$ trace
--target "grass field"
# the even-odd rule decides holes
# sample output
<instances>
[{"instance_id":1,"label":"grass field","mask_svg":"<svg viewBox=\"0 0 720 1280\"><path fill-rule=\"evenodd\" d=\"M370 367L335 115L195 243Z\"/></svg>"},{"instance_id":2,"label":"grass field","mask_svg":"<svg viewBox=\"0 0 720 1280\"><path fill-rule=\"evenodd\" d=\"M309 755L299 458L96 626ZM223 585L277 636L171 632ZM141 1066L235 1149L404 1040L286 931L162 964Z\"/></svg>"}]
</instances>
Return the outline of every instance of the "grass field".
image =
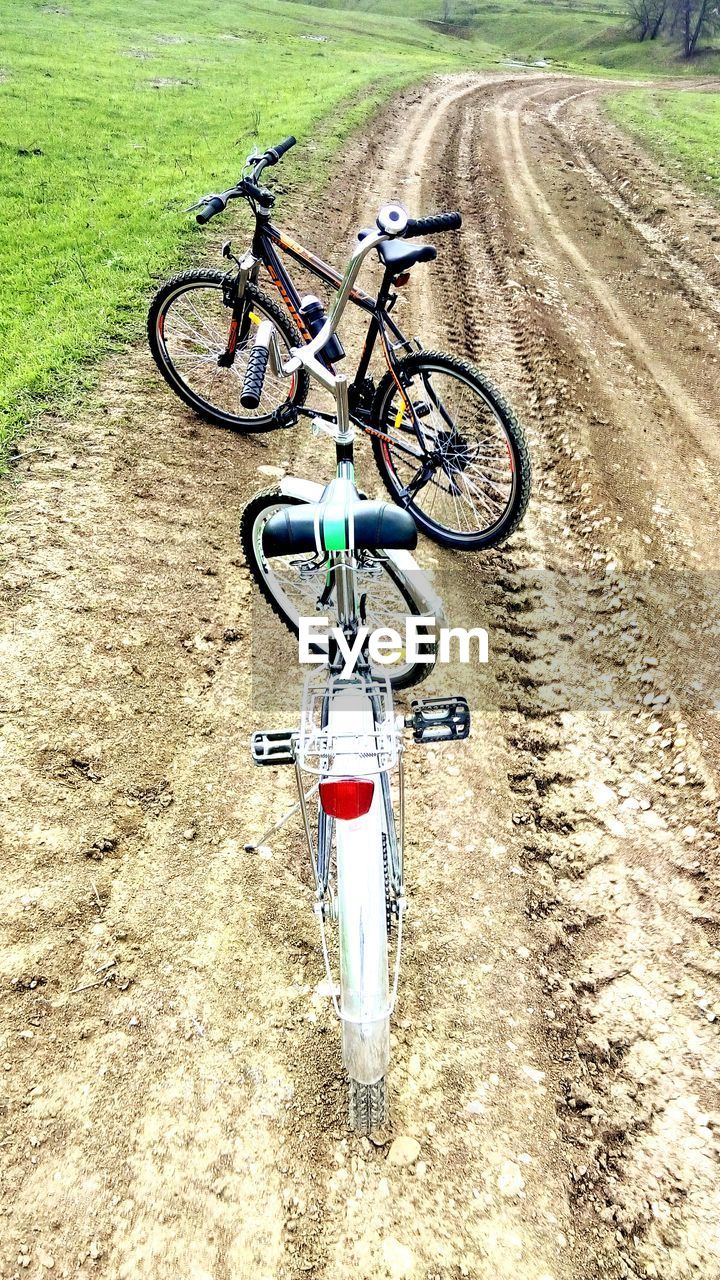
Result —
<instances>
[{"instance_id":1,"label":"grass field","mask_svg":"<svg viewBox=\"0 0 720 1280\"><path fill-rule=\"evenodd\" d=\"M665 161L672 160L697 189L720 200L720 94L688 91L673 93L655 90L620 94L610 100L609 109L614 118L653 150Z\"/></svg>"},{"instance_id":2,"label":"grass field","mask_svg":"<svg viewBox=\"0 0 720 1280\"><path fill-rule=\"evenodd\" d=\"M694 76L720 74L720 46L689 62L679 57L677 47L664 39L639 43L629 38L626 10L621 0L450 0L451 15L457 24L457 40L469 43L477 41L493 47L496 60L515 59L532 62L541 59L550 61L555 67L629 76L652 75ZM339 8L363 14L392 13L434 23L440 18L443 7L441 0L312 0L320 9Z\"/></svg>"},{"instance_id":3,"label":"grass field","mask_svg":"<svg viewBox=\"0 0 720 1280\"><path fill-rule=\"evenodd\" d=\"M440 0L334 0L334 6L277 0L56 0L14 0L0 15L0 252L0 450L40 407L83 390L100 353L141 331L151 280L203 248L203 234L183 211L200 193L230 185L251 145L295 133L303 141L283 170L284 182L319 182L334 148L384 95L435 70L548 59L554 66L626 74L682 70L659 42L640 46L627 41L614 0L568 4L538 0L494 0L473 6L472 22L445 32L432 22L441 14ZM678 108L647 106L630 96L616 109L651 134L659 119L677 133L679 152L696 144L697 138L683 139ZM697 64L706 74L720 65L713 55Z\"/></svg>"},{"instance_id":4,"label":"grass field","mask_svg":"<svg viewBox=\"0 0 720 1280\"><path fill-rule=\"evenodd\" d=\"M17 0L3 11L0 63L0 293L0 439L7 441L44 402L81 389L93 358L109 345L141 331L150 278L182 262L203 234L182 211L202 192L230 186L255 141L268 145L293 131L305 143L284 166L287 181L317 181L331 151L383 94L436 68L459 66L460 55L443 36L407 20L320 11L274 0L258 5L222 0L68 0L50 4ZM333 126L312 149L307 145L332 110Z\"/></svg>"}]
</instances>

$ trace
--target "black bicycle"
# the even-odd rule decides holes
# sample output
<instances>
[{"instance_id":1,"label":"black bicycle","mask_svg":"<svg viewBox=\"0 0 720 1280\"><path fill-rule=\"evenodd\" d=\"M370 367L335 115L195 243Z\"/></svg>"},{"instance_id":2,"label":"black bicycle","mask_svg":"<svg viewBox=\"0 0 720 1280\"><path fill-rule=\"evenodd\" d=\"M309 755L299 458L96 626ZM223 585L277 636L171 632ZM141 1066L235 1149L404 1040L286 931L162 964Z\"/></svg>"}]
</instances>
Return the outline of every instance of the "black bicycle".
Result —
<instances>
[{"instance_id":1,"label":"black bicycle","mask_svg":"<svg viewBox=\"0 0 720 1280\"><path fill-rule=\"evenodd\" d=\"M508 403L482 372L463 358L424 349L418 339L405 337L391 313L413 267L436 259L436 248L398 238L386 240L375 249L385 269L376 298L353 286L347 297L370 317L366 339L348 394L350 420L370 436L379 473L393 500L411 513L419 528L439 543L459 549L481 549L503 542L521 522L529 500L531 468L525 435ZM193 268L174 277L159 289L151 305L148 322L150 348L161 373L177 395L209 422L248 433L293 426L302 414L322 423L332 415L305 405L311 382L302 363L290 379L268 367L257 407L243 405L243 386L258 326L271 320L283 360L314 340L326 324L322 303L312 295L301 297L277 252L281 251L332 288L342 290L344 276L277 228L272 221L274 193L258 184L263 171L276 163L296 143L293 137L249 159L237 185L220 194L206 196L195 205L201 225L223 211L230 200L243 197L254 211L255 227L250 249L239 259L226 241L222 253L235 264L227 271ZM458 230L462 223L459 213L409 220L405 234L427 235ZM331 373L346 354L335 333L316 358ZM257 285L261 267L280 295L282 306ZM378 339L385 368L378 381L370 372Z\"/></svg>"}]
</instances>

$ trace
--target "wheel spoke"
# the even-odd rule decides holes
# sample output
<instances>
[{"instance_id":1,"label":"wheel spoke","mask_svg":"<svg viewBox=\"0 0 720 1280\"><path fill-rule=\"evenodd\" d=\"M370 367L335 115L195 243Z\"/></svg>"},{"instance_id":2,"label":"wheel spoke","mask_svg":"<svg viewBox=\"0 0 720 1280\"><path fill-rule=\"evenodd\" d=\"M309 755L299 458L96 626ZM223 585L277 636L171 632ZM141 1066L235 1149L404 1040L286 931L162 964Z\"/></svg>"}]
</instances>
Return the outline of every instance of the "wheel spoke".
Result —
<instances>
[{"instance_id":1,"label":"wheel spoke","mask_svg":"<svg viewBox=\"0 0 720 1280\"><path fill-rule=\"evenodd\" d=\"M224 301L222 281L205 280L189 281L166 303L160 337L160 346L164 361L198 407L219 413L224 417L241 422L271 418L294 393L296 382L280 378L268 371L257 410L247 410L241 406L240 400L251 344L248 338L237 346L232 363L226 366L217 362L226 349L230 312ZM252 309L263 317L273 318L257 297L253 297ZM289 354L289 345L278 330L282 356Z\"/></svg>"},{"instance_id":2,"label":"wheel spoke","mask_svg":"<svg viewBox=\"0 0 720 1280\"><path fill-rule=\"evenodd\" d=\"M420 420L422 435L426 448L425 461L432 458L434 470L409 498L409 508L429 521L435 529L463 537L485 535L504 521L515 500L517 481L509 448L509 436L503 419L489 397L464 369L433 362L431 357L424 367L420 356L412 374L402 381L405 419L415 408L415 413L426 412ZM401 492L407 492L422 473L422 467L402 453L395 442L400 433L391 429L385 455L393 484ZM396 391L381 419L394 425L401 402Z\"/></svg>"}]
</instances>

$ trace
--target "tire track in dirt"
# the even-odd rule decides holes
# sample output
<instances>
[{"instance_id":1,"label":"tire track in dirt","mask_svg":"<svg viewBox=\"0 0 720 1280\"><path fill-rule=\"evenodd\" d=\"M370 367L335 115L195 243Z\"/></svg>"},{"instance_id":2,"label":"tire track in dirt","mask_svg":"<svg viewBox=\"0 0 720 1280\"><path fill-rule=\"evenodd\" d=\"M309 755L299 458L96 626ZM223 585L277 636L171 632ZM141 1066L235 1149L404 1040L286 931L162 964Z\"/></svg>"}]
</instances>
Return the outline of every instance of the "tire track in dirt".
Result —
<instances>
[{"instance_id":1,"label":"tire track in dirt","mask_svg":"<svg viewBox=\"0 0 720 1280\"><path fill-rule=\"evenodd\" d=\"M455 143L455 190L468 183L462 207L479 211L480 236L468 235L456 286L471 314L468 333L512 331L515 351L504 374L532 426L540 472L533 518L525 523L531 546L500 553L501 582L521 611L509 647L507 720L516 758L511 781L517 797L514 820L524 836L520 860L532 873L526 908L547 948L540 972L553 1005L568 1070L558 1102L570 1151L575 1146L574 1199L583 1234L590 1239L600 1223L612 1225L616 1239L610 1250L598 1237L596 1274L683 1276L711 1274L717 1240L717 1039L714 1027L718 996L716 783L708 764L708 741L687 731L687 677L670 695L659 690L656 658L665 638L635 576L618 571L617 525L590 503L605 487L588 450L577 475L577 446L596 423L598 398L582 386L594 374L562 296L563 268L546 253L552 235L578 266L585 259L564 231L541 188L559 160L540 135L541 167L530 171L521 139L538 140L538 116L564 87L536 89L528 83L503 90L493 114L481 98L471 123L456 121L455 139L464 126L477 147L475 166ZM482 300L494 275L500 314L483 316ZM527 102L533 106L532 129L519 126ZM703 592L697 588L684 603L691 609ZM524 172L525 192L518 198L518 172ZM507 215L517 198L522 219ZM674 670L661 655L664 679ZM587 620L587 631L578 634L578 617ZM682 413L672 423L684 435Z\"/></svg>"},{"instance_id":2,"label":"tire track in dirt","mask_svg":"<svg viewBox=\"0 0 720 1280\"><path fill-rule=\"evenodd\" d=\"M412 901L398 1015L394 1025L391 1079L394 1130L412 1133L422 1145L415 1179L389 1168L370 1145L336 1141L337 1171L327 1184L327 1213L333 1223L349 1218L327 1261L328 1274L343 1274L350 1261L360 1274L385 1274L386 1268L426 1265L439 1275L486 1266L497 1276L524 1273L534 1276L563 1274L573 1232L564 1197L564 1171L552 1137L556 1119L544 1068L545 1013L535 1008L522 965L511 981L506 971L513 958L527 953L519 875L500 839L491 843L490 880L503 879L504 895L491 893L477 832L502 829L509 802L504 770L487 765L479 738L462 756L408 751L409 830L408 871ZM421 102L416 127L411 116L402 132L402 154L393 147L383 152L375 185L354 221L364 221L382 201L398 193L399 174L409 208L422 207L418 180L452 99L445 94L434 103ZM473 585L452 557L431 553L444 579L455 579L449 594L455 605L467 610ZM303 1153L308 1163L327 1130L327 1118L318 1105L312 1142ZM475 768L484 781L482 790L466 785ZM422 786L429 768L445 800L440 804L436 785ZM469 93L465 83L453 98L460 103ZM463 809L472 804L475 819L468 824ZM334 1061L336 1050L333 1033L326 1048ZM515 1011L528 1005L528 1025ZM432 1221L432 1239L421 1224ZM356 1207L347 1195L355 1187ZM465 688L465 673L455 673Z\"/></svg>"},{"instance_id":3,"label":"tire track in dirt","mask_svg":"<svg viewBox=\"0 0 720 1280\"><path fill-rule=\"evenodd\" d=\"M248 580L236 556L237 512L266 464L322 475L327 451L294 433L267 440L238 440L198 424L170 399L139 354L111 363L95 408L28 454L21 493L10 522L5 584L11 609L5 644L18 703L7 709L6 747L11 800L5 837L12 873L5 881L9 944L6 954L7 1054L6 1204L12 1212L1 1255L5 1275L52 1255L58 1274L175 1274L184 1267L217 1275L394 1274L408 1259L450 1275L487 1257L498 1275L522 1265L534 1279L554 1247L560 1221L542 1218L554 1184L541 1172L529 1224L526 1200L497 1201L507 1134L489 1145L475 1136L483 1102L471 1094L499 1086L482 1075L501 1055L485 1045L487 1001L465 987L473 914L456 924L456 888L433 866L445 842L453 853L455 806L467 790L458 765L448 766L445 811L434 811L417 763L420 817L436 831L425 875L439 905L427 897L405 973L422 970L404 989L406 1014L397 1026L397 1114L422 1136L424 1160L414 1175L386 1169L383 1152L346 1140L335 1025L310 996L321 975L313 920L302 901L306 875L298 838L281 843L269 865L241 854L242 840L266 825L269 801L247 759L245 743L253 721L249 672L237 654L250 633ZM429 138L428 120L448 90L440 83L428 101L407 95L418 119L397 148L397 117L391 114L355 161L380 149L392 174L406 163L407 140ZM450 963L444 990L421 964L437 950ZM526 1082L527 1106L542 1113L544 1087ZM290 781L274 778L271 807L282 809ZM455 1020L446 1002L455 985L467 1012ZM490 993L500 980L488 962L478 978ZM514 1107L523 1096L519 1082L503 1087ZM281 640L271 660L288 669ZM544 1127L536 1163L544 1170ZM497 949L503 930L487 924ZM503 795L483 802L504 809Z\"/></svg>"},{"instance_id":4,"label":"tire track in dirt","mask_svg":"<svg viewBox=\"0 0 720 1280\"><path fill-rule=\"evenodd\" d=\"M703 520L712 456L692 472L687 513L662 486L691 437L631 349L614 349L586 321L601 306L572 254L559 254L555 229L599 272L577 220L586 208L601 245L636 255L637 231L602 220L602 194L578 172L568 204L554 177L568 157L553 107L574 82L531 77L464 77L405 94L347 154L350 188L304 203L300 234L331 221L339 261L351 231L384 199L399 195L418 213L458 205L467 215L463 235L441 243L437 270L418 272L405 306L418 330L473 356L517 402L533 438L539 477L533 510L508 550L459 560L425 545L456 623L485 623L491 634L491 667L473 685L463 671L442 678L470 691L476 716L467 750L408 753L411 919L392 1054L393 1129L416 1134L422 1149L414 1171L388 1168L384 1148L346 1137L336 1026L315 987L323 977L300 835L288 830L265 861L241 851L291 800L291 776L250 768L246 737L263 710L240 648L260 626L235 539L240 505L269 478L258 467L326 475L327 447L299 431L239 440L198 423L161 389L142 352L111 364L97 405L29 453L9 521L3 588L10 608L2 642L14 701L4 704L8 797L4 846L5 1163L0 1274L12 1276L52 1254L56 1275L369 1276L519 1276L526 1280L712 1275L718 1207L716 1005L720 1017L716 796L711 769L716 726L678 685L652 585L633 574L650 560L684 566L712 548ZM680 340L669 371L707 407L709 382ZM653 449L628 414L641 394L643 423L661 417L669 461L653 472ZM295 658L291 643L262 629L266 669L288 671ZM538 189L552 216L527 225L527 193ZM518 146L525 156L524 197L516 207ZM630 472L633 458L646 470L643 493Z\"/></svg>"}]
</instances>

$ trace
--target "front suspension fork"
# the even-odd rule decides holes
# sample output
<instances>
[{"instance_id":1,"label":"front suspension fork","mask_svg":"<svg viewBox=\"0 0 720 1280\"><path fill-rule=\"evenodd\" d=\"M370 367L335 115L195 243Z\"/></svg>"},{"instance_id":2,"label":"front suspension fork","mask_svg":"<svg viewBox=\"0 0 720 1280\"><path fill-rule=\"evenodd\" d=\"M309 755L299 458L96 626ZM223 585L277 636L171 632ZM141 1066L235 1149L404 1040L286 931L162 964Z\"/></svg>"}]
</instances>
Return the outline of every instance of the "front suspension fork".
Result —
<instances>
[{"instance_id":1,"label":"front suspension fork","mask_svg":"<svg viewBox=\"0 0 720 1280\"><path fill-rule=\"evenodd\" d=\"M259 268L259 261L253 254L247 252L240 261L237 274L224 290L224 300L227 305L232 307L232 316L229 328L226 349L218 359L219 367L229 368L233 365L237 346L246 341L252 323L250 309L245 298L248 283L255 281Z\"/></svg>"}]
</instances>

